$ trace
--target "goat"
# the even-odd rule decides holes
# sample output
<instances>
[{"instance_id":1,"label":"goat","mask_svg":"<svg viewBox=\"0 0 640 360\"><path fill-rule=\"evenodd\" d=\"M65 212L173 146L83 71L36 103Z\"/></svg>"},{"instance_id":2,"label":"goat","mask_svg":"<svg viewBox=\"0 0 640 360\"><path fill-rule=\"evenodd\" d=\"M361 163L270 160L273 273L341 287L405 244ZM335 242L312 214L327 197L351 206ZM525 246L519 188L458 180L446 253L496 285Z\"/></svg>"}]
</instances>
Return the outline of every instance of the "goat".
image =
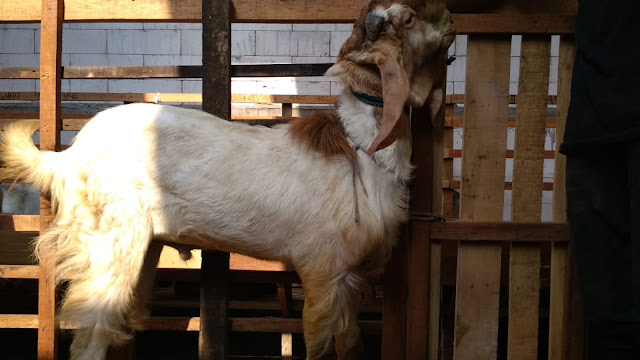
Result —
<instances>
[{"instance_id":1,"label":"goat","mask_svg":"<svg viewBox=\"0 0 640 360\"><path fill-rule=\"evenodd\" d=\"M8 174L32 184L51 197L55 218L49 231L36 240L36 252L54 248L57 264L56 279L70 278L58 317L77 326L71 348L72 360L104 359L107 346L127 341L144 319L145 296L138 293L144 278L157 261L153 238L182 249L193 247L240 253L263 259L284 261L293 265L301 278L305 294L303 325L308 359L355 359L360 350L357 320L359 288L367 278L380 273L389 258L400 226L407 218L407 185L412 173L410 129L404 107L429 104L433 115L439 111L442 100L447 48L452 44L455 31L443 2L400 0L372 0L361 12L334 65L326 72L345 85L335 111L317 113L273 128L257 127L226 121L200 111L153 104L128 104L101 111L80 132L69 149L58 153L37 150L31 138L37 127L32 123L12 123L5 128L0 153Z\"/></svg>"}]
</instances>

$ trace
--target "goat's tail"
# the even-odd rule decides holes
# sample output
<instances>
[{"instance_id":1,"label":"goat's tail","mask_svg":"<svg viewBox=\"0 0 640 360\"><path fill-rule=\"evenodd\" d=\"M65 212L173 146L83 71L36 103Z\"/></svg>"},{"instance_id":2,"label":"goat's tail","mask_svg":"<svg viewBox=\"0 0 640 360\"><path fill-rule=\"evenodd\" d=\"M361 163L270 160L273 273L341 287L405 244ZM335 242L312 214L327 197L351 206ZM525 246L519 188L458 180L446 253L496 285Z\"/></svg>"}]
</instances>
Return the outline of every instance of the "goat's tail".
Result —
<instances>
[{"instance_id":1,"label":"goat's tail","mask_svg":"<svg viewBox=\"0 0 640 360\"><path fill-rule=\"evenodd\" d=\"M5 171L4 176L22 180L33 185L42 191L48 192L54 179L56 164L59 160L59 154L49 151L40 151L34 144L32 140L32 136L38 129L39 124L35 121L21 121L8 124L4 129L4 133L0 145L0 155Z\"/></svg>"}]
</instances>

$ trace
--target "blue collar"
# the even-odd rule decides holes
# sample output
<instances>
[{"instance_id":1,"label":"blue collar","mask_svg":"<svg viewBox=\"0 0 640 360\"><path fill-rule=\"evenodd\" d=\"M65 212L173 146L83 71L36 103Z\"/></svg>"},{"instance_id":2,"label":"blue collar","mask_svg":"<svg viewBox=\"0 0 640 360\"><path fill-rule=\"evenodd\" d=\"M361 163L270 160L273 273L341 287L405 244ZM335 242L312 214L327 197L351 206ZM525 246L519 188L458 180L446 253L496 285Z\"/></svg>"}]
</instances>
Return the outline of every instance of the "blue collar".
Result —
<instances>
[{"instance_id":1,"label":"blue collar","mask_svg":"<svg viewBox=\"0 0 640 360\"><path fill-rule=\"evenodd\" d=\"M356 98L358 99L362 102L369 105L382 108L384 104L383 99L381 98L362 93L358 92L357 92L352 89L351 91Z\"/></svg>"}]
</instances>

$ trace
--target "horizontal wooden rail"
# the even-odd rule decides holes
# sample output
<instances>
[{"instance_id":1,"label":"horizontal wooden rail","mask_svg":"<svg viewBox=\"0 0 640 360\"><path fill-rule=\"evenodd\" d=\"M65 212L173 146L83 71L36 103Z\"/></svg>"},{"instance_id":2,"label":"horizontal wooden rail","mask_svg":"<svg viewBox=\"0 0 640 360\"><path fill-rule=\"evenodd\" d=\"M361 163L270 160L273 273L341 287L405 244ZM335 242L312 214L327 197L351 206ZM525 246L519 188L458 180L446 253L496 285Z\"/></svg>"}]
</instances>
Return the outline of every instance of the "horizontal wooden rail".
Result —
<instances>
[{"instance_id":1,"label":"horizontal wooden rail","mask_svg":"<svg viewBox=\"0 0 640 360\"><path fill-rule=\"evenodd\" d=\"M231 326L231 330L235 332L294 333L302 333L302 320L295 318L257 317L255 318L230 318ZM144 328L148 331L200 331L200 317L151 317L146 322ZM0 316L0 328L27 329L37 329L38 325L38 319L37 315L25 314L4 314ZM380 334L382 325L381 321L371 320L357 322L364 334ZM61 329L74 329L76 326L63 322L59 325Z\"/></svg>"},{"instance_id":2,"label":"horizontal wooden rail","mask_svg":"<svg viewBox=\"0 0 640 360\"><path fill-rule=\"evenodd\" d=\"M471 241L512 241L543 242L568 242L570 239L569 227L567 224L555 223L522 223L504 222L484 223L454 221L450 222L438 223L431 224L431 239L438 240Z\"/></svg>"},{"instance_id":3,"label":"horizontal wooden rail","mask_svg":"<svg viewBox=\"0 0 640 360\"><path fill-rule=\"evenodd\" d=\"M81 92L67 92L62 94L61 101L130 102L153 102L202 103L202 94L198 93L105 93ZM338 100L338 96L332 95L283 95L275 94L271 95L265 94L232 94L232 102L237 103L284 103L307 104L333 104ZM35 101L39 100L40 96L39 92L0 92L0 100L5 101ZM445 101L448 105L465 103L465 94L446 95ZM548 98L548 105L557 105L557 96L551 94ZM508 98L509 104L516 105L518 100L518 95L510 95ZM15 68L5 67L0 67L0 75L4 70L7 74L15 72ZM461 118L454 117L449 120L454 122ZM549 122L554 119L548 119Z\"/></svg>"},{"instance_id":4,"label":"horizontal wooden rail","mask_svg":"<svg viewBox=\"0 0 640 360\"><path fill-rule=\"evenodd\" d=\"M201 65L179 65L175 66L63 66L62 79L137 79L160 78L202 78L203 71ZM233 65L231 75L233 77L280 77L303 76L323 76L326 71L332 64L267 64L265 65ZM40 75L38 67L0 67L0 79L39 79Z\"/></svg>"},{"instance_id":5,"label":"horizontal wooden rail","mask_svg":"<svg viewBox=\"0 0 640 360\"><path fill-rule=\"evenodd\" d=\"M296 272L291 270L259 269L252 269L248 270L247 264L239 264L236 260L238 254L232 254L230 266L231 270L230 275L232 280L237 283L275 283L279 282L296 283L302 282ZM174 281L195 282L200 282L200 269L192 268L161 268L157 270L157 279ZM38 279L39 274L38 269L38 265L0 265L0 279Z\"/></svg>"},{"instance_id":6,"label":"horizontal wooden rail","mask_svg":"<svg viewBox=\"0 0 640 360\"><path fill-rule=\"evenodd\" d=\"M564 224L541 223L537 224L505 222L490 223L480 222L455 222L434 224L432 238L441 239L447 239L442 234L460 229L464 231L478 232L482 233L483 229L490 229L490 234L503 234L497 238L488 238L484 240L510 240L518 241L518 234L533 231L537 234L546 232L550 235L538 240L541 241L568 241L568 233L562 232L558 233L559 229L568 231L568 226ZM7 230L22 229L17 231L37 231L39 223L39 215L3 215L0 215L0 230ZM240 269L239 265L234 266L234 262L232 257L231 264L231 268ZM247 260L237 261L237 264L245 263ZM242 255L233 254L241 259ZM509 236L517 237L511 240ZM444 231L449 228L454 229ZM556 239L552 237L560 236Z\"/></svg>"},{"instance_id":7,"label":"horizontal wooden rail","mask_svg":"<svg viewBox=\"0 0 640 360\"><path fill-rule=\"evenodd\" d=\"M65 0L64 20L70 22L202 22L201 2L197 0L166 0L144 1L114 0L107 2L100 0ZM367 0L358 0L346 2L339 0L306 0L288 1L285 7L280 0L232 0L234 11L233 22L246 22L267 23L271 22L290 23L353 23ZM542 7L538 12L543 13L529 15L513 13L481 14L453 14L453 20L459 33L464 34L568 34L574 31L574 14L543 14L549 7ZM0 22L40 22L41 0L23 0L21 1L4 1L0 3Z\"/></svg>"},{"instance_id":8,"label":"horizontal wooden rail","mask_svg":"<svg viewBox=\"0 0 640 360\"><path fill-rule=\"evenodd\" d=\"M461 158L462 156L462 150L454 149L445 149L443 153L443 158L446 159ZM556 155L554 151L545 151L544 154L544 158L547 159L555 159L555 155ZM514 150L507 150L505 154L506 158L514 158Z\"/></svg>"},{"instance_id":9,"label":"horizontal wooden rail","mask_svg":"<svg viewBox=\"0 0 640 360\"><path fill-rule=\"evenodd\" d=\"M443 189L453 189L457 190L461 189L461 182L456 180L452 180L444 179L443 182L443 186L442 184ZM543 185L543 191L552 191L554 186L552 182L544 182ZM512 182L505 182L504 185L504 190L512 190L513 185Z\"/></svg>"},{"instance_id":10,"label":"horizontal wooden rail","mask_svg":"<svg viewBox=\"0 0 640 360\"><path fill-rule=\"evenodd\" d=\"M61 101L122 102L158 102L181 103L202 103L202 94L198 93L98 93L68 92L62 94ZM232 94L232 103L239 103L265 104L274 103L319 104L334 104L339 97L331 95L289 95L245 94ZM0 92L0 101L38 101L40 98L40 93L36 92Z\"/></svg>"}]
</instances>

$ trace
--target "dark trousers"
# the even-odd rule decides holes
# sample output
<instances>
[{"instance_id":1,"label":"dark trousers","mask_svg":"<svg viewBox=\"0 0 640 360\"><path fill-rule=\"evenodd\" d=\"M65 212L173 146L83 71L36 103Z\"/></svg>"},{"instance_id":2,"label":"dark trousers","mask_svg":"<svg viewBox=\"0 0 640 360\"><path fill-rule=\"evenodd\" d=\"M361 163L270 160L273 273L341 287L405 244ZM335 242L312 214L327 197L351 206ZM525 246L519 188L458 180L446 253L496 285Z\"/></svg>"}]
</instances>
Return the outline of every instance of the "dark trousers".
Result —
<instances>
[{"instance_id":1,"label":"dark trousers","mask_svg":"<svg viewBox=\"0 0 640 360\"><path fill-rule=\"evenodd\" d=\"M595 146L591 149L570 153L567 158L567 200L568 218L573 238L581 296L587 328L587 347L588 359L640 359L638 352L640 307L640 141L628 144Z\"/></svg>"}]
</instances>

